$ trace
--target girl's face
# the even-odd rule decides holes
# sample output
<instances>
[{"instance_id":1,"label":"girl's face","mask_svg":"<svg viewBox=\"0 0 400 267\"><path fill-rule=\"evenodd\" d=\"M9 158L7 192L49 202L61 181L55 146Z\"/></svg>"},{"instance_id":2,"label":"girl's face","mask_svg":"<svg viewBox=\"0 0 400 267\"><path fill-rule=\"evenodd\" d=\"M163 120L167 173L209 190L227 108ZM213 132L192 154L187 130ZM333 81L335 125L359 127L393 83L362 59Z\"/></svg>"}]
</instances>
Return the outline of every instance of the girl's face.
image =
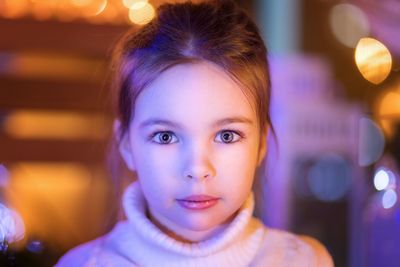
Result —
<instances>
[{"instance_id":1,"label":"girl's face","mask_svg":"<svg viewBox=\"0 0 400 267\"><path fill-rule=\"evenodd\" d=\"M122 156L130 169L137 172L139 183L148 204L151 219L163 229L176 238L180 237L188 241L200 241L208 238L222 229L249 196L256 168L264 156L265 150L265 136L260 137L258 121L255 111L240 88L223 70L211 63L201 62L202 63L177 65L164 72L139 95L135 104L135 115L130 125L129 130L121 142L120 149Z\"/></svg>"}]
</instances>

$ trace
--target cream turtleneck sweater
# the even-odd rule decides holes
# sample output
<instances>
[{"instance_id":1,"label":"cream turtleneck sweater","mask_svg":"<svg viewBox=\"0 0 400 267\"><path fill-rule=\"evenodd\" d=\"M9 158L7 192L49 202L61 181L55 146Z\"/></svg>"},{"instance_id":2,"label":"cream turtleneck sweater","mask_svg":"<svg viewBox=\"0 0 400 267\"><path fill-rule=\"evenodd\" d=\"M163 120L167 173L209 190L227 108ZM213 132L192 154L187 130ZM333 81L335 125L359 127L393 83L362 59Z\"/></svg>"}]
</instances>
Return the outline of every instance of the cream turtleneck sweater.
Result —
<instances>
[{"instance_id":1,"label":"cream turtleneck sweater","mask_svg":"<svg viewBox=\"0 0 400 267\"><path fill-rule=\"evenodd\" d=\"M251 194L243 205L234 219L222 232L208 240L192 244L180 242L170 237L157 228L146 216L146 204L137 181L126 188L123 199L123 206L128 219L117 224L111 232L104 236L75 248L62 257L56 266L60 267L69 266L83 266L87 267L114 266L120 267L131 266L169 266L173 267L222 266L300 266L315 267L319 266L328 267L333 266L331 257L322 245L317 241L309 237L299 236L283 231L267 228L258 220L252 216L254 207L253 195Z\"/></svg>"}]
</instances>

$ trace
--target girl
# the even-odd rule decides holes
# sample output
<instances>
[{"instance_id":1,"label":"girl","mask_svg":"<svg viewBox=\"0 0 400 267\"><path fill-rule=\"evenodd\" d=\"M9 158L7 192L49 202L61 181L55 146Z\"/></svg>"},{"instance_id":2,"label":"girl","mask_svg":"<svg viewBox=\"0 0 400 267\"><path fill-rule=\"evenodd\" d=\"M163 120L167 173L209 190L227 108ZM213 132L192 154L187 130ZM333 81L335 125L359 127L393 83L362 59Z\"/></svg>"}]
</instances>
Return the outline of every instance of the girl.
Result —
<instances>
[{"instance_id":1,"label":"girl","mask_svg":"<svg viewBox=\"0 0 400 267\"><path fill-rule=\"evenodd\" d=\"M166 4L159 8L155 19L140 29L128 33L117 48L114 58L114 89L118 91L118 119L115 127L121 155L129 169L136 174L138 180L127 187L123 197L123 205L127 220L118 223L112 231L106 235L72 250L61 259L56 266L286 266L332 266L332 260L323 246L314 239L268 228L252 216L254 204L251 188L257 167L261 165L266 151L266 134L270 126L269 107L270 87L266 49L256 26L247 15L230 1L210 1L199 3Z\"/></svg>"}]
</instances>

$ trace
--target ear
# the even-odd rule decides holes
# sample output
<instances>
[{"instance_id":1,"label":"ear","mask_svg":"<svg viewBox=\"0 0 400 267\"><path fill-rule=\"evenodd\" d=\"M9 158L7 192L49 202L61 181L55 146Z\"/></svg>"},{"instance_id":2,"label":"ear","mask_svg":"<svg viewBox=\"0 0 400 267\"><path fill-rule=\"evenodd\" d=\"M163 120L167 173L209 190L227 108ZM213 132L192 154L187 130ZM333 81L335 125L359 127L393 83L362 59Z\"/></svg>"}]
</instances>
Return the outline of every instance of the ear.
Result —
<instances>
[{"instance_id":1,"label":"ear","mask_svg":"<svg viewBox=\"0 0 400 267\"><path fill-rule=\"evenodd\" d=\"M120 154L129 170L134 171L135 171L136 167L135 169L134 159L132 151L130 142L129 133L125 133L121 136L121 124L119 120L115 120L113 125L114 135L117 139L117 143L119 151Z\"/></svg>"},{"instance_id":2,"label":"ear","mask_svg":"<svg viewBox=\"0 0 400 267\"><path fill-rule=\"evenodd\" d=\"M264 158L266 154L267 148L267 144L268 128L264 131L263 131L260 137L260 141L258 155L258 159L257 166L261 166L260 165L263 161Z\"/></svg>"}]
</instances>

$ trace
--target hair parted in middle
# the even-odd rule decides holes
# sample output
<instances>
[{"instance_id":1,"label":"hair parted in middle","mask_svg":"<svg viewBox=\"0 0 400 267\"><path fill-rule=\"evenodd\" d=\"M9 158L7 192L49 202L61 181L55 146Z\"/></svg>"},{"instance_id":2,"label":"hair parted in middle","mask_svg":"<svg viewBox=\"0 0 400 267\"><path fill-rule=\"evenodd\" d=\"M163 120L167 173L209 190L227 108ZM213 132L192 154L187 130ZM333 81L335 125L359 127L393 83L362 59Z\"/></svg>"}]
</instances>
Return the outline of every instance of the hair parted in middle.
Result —
<instances>
[{"instance_id":1,"label":"hair parted in middle","mask_svg":"<svg viewBox=\"0 0 400 267\"><path fill-rule=\"evenodd\" d=\"M164 71L178 64L194 63L203 61L210 62L218 66L228 74L234 81L238 83L255 110L259 120L260 132L265 131L271 124L269 111L270 95L270 82L266 48L256 25L246 13L233 2L229 0L216 0L197 3L190 2L161 5L157 10L155 18L147 24L139 28L132 28L121 40L114 51L112 69L113 67L111 88L117 95L117 114L120 124L119 139L125 134L134 115L135 102L140 92L160 75Z\"/></svg>"}]
</instances>

